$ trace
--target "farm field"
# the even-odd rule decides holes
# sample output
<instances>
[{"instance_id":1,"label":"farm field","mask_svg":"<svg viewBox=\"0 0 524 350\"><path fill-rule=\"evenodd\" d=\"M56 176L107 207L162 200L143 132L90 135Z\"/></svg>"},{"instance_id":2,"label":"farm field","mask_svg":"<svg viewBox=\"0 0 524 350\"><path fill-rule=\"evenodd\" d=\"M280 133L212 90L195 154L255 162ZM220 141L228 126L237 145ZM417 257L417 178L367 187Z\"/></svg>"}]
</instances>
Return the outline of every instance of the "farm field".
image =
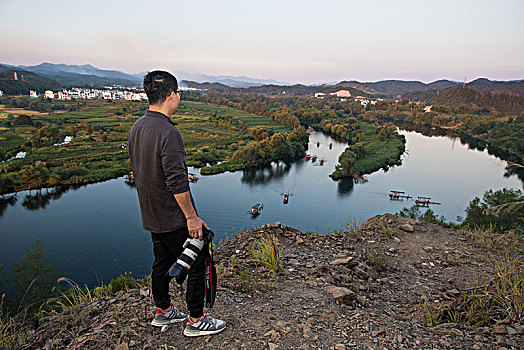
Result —
<instances>
[{"instance_id":1,"label":"farm field","mask_svg":"<svg viewBox=\"0 0 524 350\"><path fill-rule=\"evenodd\" d=\"M11 159L2 164L2 173L0 177L0 193L8 193L13 191L64 184L76 184L96 182L124 175L129 171L127 144L128 132L132 125L144 112L147 107L147 102L135 102L120 100L83 100L79 101L46 101L51 112L43 112L11 107L6 103L1 107L0 112L7 115L0 122L0 155L4 160ZM193 166L204 166L229 159L237 149L241 148L251 140L247 128L262 125L276 132L292 132L287 128L265 117L253 115L237 109L197 102L182 101L179 109L172 119L183 135L187 154L187 164ZM62 142L66 136L73 136L72 142L64 145L54 145ZM18 152L27 152L24 159L12 159ZM16 103L23 104L23 100Z\"/></svg>"}]
</instances>

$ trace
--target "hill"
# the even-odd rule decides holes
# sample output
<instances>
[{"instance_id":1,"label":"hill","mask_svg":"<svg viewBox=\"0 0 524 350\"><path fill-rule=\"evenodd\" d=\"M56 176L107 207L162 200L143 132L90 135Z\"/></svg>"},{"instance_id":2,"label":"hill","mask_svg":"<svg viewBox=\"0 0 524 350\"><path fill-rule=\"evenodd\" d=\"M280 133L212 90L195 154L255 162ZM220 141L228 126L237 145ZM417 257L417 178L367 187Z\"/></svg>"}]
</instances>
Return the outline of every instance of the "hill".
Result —
<instances>
[{"instance_id":1,"label":"hill","mask_svg":"<svg viewBox=\"0 0 524 350\"><path fill-rule=\"evenodd\" d=\"M488 79L484 78L479 78L465 85L474 90L481 92L505 92L517 94L524 96L524 80L508 81L492 81Z\"/></svg>"},{"instance_id":2,"label":"hill","mask_svg":"<svg viewBox=\"0 0 524 350\"><path fill-rule=\"evenodd\" d=\"M63 84L53 79L39 75L29 71L8 69L0 70L0 89L7 95L18 95L20 94L29 95L29 90L34 90L41 94L48 89L58 89L63 87ZM14 80L14 75L15 71L17 75L17 80Z\"/></svg>"},{"instance_id":3,"label":"hill","mask_svg":"<svg viewBox=\"0 0 524 350\"><path fill-rule=\"evenodd\" d=\"M524 336L521 317L510 317L506 308L487 305L495 290L506 282L492 278L489 285L482 282L493 276L493 268L504 266L504 253L494 246L489 249L481 246L480 241L464 233L411 219L386 214L368 219L352 233L329 234L307 233L275 223L240 233L219 247L215 255L219 269L218 296L212 315L228 322L225 331L212 337L190 338L181 336L184 323L157 328L150 326L154 308L149 283L144 283L141 288L122 291L91 302L70 307L65 311L40 323L39 328L31 332L23 349L60 347L66 349L84 348L145 349L170 347L176 338L176 349L385 349L405 349L452 348L483 349L504 346L517 349ZM281 273L275 274L256 262L253 253L262 239L269 239L280 253ZM172 283L171 292L180 309L185 310L183 289Z\"/></svg>"},{"instance_id":4,"label":"hill","mask_svg":"<svg viewBox=\"0 0 524 350\"><path fill-rule=\"evenodd\" d=\"M94 75L79 74L75 73L61 72L53 74L41 74L44 76L57 81L66 86L72 85L73 86L88 86L92 87L107 86L114 86L116 85L128 87L134 87L142 84L134 80L130 80L118 78L103 77Z\"/></svg>"},{"instance_id":5,"label":"hill","mask_svg":"<svg viewBox=\"0 0 524 350\"><path fill-rule=\"evenodd\" d=\"M406 93L401 97L404 99L424 102L429 104L444 105L453 107L457 107L464 104L475 105L480 108L491 109L501 112L516 114L524 112L524 96L502 92L479 92L468 87L455 87L443 91L435 90L431 90L419 92Z\"/></svg>"}]
</instances>

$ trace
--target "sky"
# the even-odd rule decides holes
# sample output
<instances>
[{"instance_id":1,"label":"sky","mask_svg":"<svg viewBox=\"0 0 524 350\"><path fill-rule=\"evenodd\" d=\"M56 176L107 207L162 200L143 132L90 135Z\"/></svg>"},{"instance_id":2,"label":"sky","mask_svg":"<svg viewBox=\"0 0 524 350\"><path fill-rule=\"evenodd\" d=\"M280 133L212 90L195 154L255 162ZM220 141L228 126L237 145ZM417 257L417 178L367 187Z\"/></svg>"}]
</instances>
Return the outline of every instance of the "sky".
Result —
<instances>
[{"instance_id":1,"label":"sky","mask_svg":"<svg viewBox=\"0 0 524 350\"><path fill-rule=\"evenodd\" d=\"M130 1L106 0L72 1L0 0L0 62L15 65L34 65L44 62L72 64L91 64L99 68L135 73L157 69L216 75L246 76L292 83L316 83L346 80L373 81L392 79L430 81L447 79L459 81L485 77L495 80L509 80L524 79L524 0L518 0L358 0L297 1L293 0L213 0Z\"/></svg>"}]
</instances>

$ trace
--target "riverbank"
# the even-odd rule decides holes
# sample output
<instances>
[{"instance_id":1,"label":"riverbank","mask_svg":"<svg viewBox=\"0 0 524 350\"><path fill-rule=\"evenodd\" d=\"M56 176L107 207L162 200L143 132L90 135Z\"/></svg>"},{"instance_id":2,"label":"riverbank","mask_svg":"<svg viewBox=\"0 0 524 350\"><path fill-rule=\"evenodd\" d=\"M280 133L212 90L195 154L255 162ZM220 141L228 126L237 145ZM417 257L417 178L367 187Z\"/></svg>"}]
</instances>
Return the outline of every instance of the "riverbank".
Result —
<instances>
[{"instance_id":1,"label":"riverbank","mask_svg":"<svg viewBox=\"0 0 524 350\"><path fill-rule=\"evenodd\" d=\"M503 266L506 242L502 241L488 247L471 235L414 220L388 214L370 218L363 223L329 235L303 232L277 223L242 232L218 248L216 256L219 273L219 286L217 302L212 314L228 322L228 328L218 335L200 338L187 338L182 335L183 326L178 324L162 329L149 326L154 308L148 286L99 299L89 304L76 306L43 321L21 348L67 349L80 348L155 349L159 348L196 349L214 348L229 349L381 349L385 347L395 349L431 348L436 349L461 348L476 349L495 348L518 349L524 340L524 320L504 308L478 309L471 315L466 296L482 295L477 286L487 286L483 292L492 293L491 284L496 283L492 269ZM264 238L273 240L281 254L283 273L275 274L253 260L253 247ZM182 289L172 284L172 292L179 307L184 310ZM492 311L489 317L473 326L468 320Z\"/></svg>"},{"instance_id":2,"label":"riverbank","mask_svg":"<svg viewBox=\"0 0 524 350\"><path fill-rule=\"evenodd\" d=\"M18 115L11 113L0 121L0 160L7 160L19 152L26 152L25 158L5 161L1 164L0 183L0 195L29 189L34 190L61 185L76 185L98 182L122 176L129 172L127 144L127 135L131 126L143 113L148 104L140 102L101 100L87 100L82 102L60 101L53 101L52 108L67 109L59 114L42 114L25 110ZM269 137L279 133L286 136L294 131L273 121L268 117L251 114L238 109L196 102L184 101L173 118L184 138L188 165L193 166L223 162L232 158L238 150L242 150L254 139L251 131L261 124ZM294 156L301 151L292 142L304 143L298 136L282 146ZM229 166L227 170L238 170L252 166L250 159L243 159L235 166ZM16 105L21 106L32 101L28 98L16 98ZM285 159L289 156L282 151L283 155L278 154L265 157L269 159ZM68 145L57 145L67 136L73 137Z\"/></svg>"}]
</instances>

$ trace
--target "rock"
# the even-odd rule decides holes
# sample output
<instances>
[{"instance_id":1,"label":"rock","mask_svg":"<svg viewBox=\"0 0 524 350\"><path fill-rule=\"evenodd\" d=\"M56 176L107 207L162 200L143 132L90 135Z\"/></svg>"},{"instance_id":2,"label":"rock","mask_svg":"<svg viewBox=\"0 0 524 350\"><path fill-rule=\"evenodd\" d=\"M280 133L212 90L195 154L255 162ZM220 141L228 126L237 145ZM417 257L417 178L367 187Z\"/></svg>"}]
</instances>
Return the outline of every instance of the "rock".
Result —
<instances>
[{"instance_id":1,"label":"rock","mask_svg":"<svg viewBox=\"0 0 524 350\"><path fill-rule=\"evenodd\" d=\"M356 268L355 266L354 272L360 277L364 279L367 279L369 277L367 272L365 271L361 268L357 266Z\"/></svg>"},{"instance_id":2,"label":"rock","mask_svg":"<svg viewBox=\"0 0 524 350\"><path fill-rule=\"evenodd\" d=\"M366 305L366 301L367 301L365 297L360 295L356 297L357 302L362 306L365 307Z\"/></svg>"},{"instance_id":3,"label":"rock","mask_svg":"<svg viewBox=\"0 0 524 350\"><path fill-rule=\"evenodd\" d=\"M423 249L427 252L433 251L434 248L431 246L425 246Z\"/></svg>"},{"instance_id":4,"label":"rock","mask_svg":"<svg viewBox=\"0 0 524 350\"><path fill-rule=\"evenodd\" d=\"M400 229L406 232L414 232L414 229L412 225L408 224L404 224L399 227Z\"/></svg>"},{"instance_id":5,"label":"rock","mask_svg":"<svg viewBox=\"0 0 524 350\"><path fill-rule=\"evenodd\" d=\"M449 258L445 260L445 262L450 265L453 266L459 265L458 264L458 262L456 260Z\"/></svg>"},{"instance_id":6,"label":"rock","mask_svg":"<svg viewBox=\"0 0 524 350\"><path fill-rule=\"evenodd\" d=\"M453 290L448 290L446 293L450 295L452 295L456 297L460 295L460 291L459 291L456 289L451 289Z\"/></svg>"},{"instance_id":7,"label":"rock","mask_svg":"<svg viewBox=\"0 0 524 350\"><path fill-rule=\"evenodd\" d=\"M129 349L127 343L118 343L120 344L116 344L114 350L127 350Z\"/></svg>"},{"instance_id":8,"label":"rock","mask_svg":"<svg viewBox=\"0 0 524 350\"><path fill-rule=\"evenodd\" d=\"M279 228L281 227L281 223L279 222L275 222L271 224L269 224L270 229L271 228Z\"/></svg>"},{"instance_id":9,"label":"rock","mask_svg":"<svg viewBox=\"0 0 524 350\"><path fill-rule=\"evenodd\" d=\"M304 243L304 240L299 236L296 237L296 241L299 245L300 244Z\"/></svg>"},{"instance_id":10,"label":"rock","mask_svg":"<svg viewBox=\"0 0 524 350\"><path fill-rule=\"evenodd\" d=\"M450 331L452 334L462 337L464 336L464 333L461 331L455 328L452 328Z\"/></svg>"},{"instance_id":11,"label":"rock","mask_svg":"<svg viewBox=\"0 0 524 350\"><path fill-rule=\"evenodd\" d=\"M334 346L334 350L345 350L346 348L344 344L337 344Z\"/></svg>"},{"instance_id":12,"label":"rock","mask_svg":"<svg viewBox=\"0 0 524 350\"><path fill-rule=\"evenodd\" d=\"M269 349L270 350L274 350L278 349L279 346L276 344L272 343L268 343Z\"/></svg>"},{"instance_id":13,"label":"rock","mask_svg":"<svg viewBox=\"0 0 524 350\"><path fill-rule=\"evenodd\" d=\"M493 332L497 334L506 334L506 327L504 326L500 326L500 325L498 326L494 326L493 328Z\"/></svg>"},{"instance_id":14,"label":"rock","mask_svg":"<svg viewBox=\"0 0 524 350\"><path fill-rule=\"evenodd\" d=\"M339 265L344 265L348 264L352 259L353 261L353 257L347 256L349 257L344 257L338 258L334 260L332 260L329 264L334 266Z\"/></svg>"},{"instance_id":15,"label":"rock","mask_svg":"<svg viewBox=\"0 0 524 350\"><path fill-rule=\"evenodd\" d=\"M272 330L264 334L265 337L270 337L271 341L274 342L279 338L279 334L273 328Z\"/></svg>"},{"instance_id":16,"label":"rock","mask_svg":"<svg viewBox=\"0 0 524 350\"><path fill-rule=\"evenodd\" d=\"M506 327L506 332L507 330L508 335L510 335L510 336L518 334L517 330L515 328L511 327L507 326L509 327Z\"/></svg>"},{"instance_id":17,"label":"rock","mask_svg":"<svg viewBox=\"0 0 524 350\"><path fill-rule=\"evenodd\" d=\"M338 301L345 304L349 304L354 300L356 299L356 294L352 291L348 289L343 287L327 286L325 290L333 295L334 299Z\"/></svg>"},{"instance_id":18,"label":"rock","mask_svg":"<svg viewBox=\"0 0 524 350\"><path fill-rule=\"evenodd\" d=\"M513 328L515 328L518 333L523 334L524 334L524 327L520 325L514 325Z\"/></svg>"},{"instance_id":19,"label":"rock","mask_svg":"<svg viewBox=\"0 0 524 350\"><path fill-rule=\"evenodd\" d=\"M393 237L395 243L400 244L401 242L402 241L398 238L397 237Z\"/></svg>"}]
</instances>

